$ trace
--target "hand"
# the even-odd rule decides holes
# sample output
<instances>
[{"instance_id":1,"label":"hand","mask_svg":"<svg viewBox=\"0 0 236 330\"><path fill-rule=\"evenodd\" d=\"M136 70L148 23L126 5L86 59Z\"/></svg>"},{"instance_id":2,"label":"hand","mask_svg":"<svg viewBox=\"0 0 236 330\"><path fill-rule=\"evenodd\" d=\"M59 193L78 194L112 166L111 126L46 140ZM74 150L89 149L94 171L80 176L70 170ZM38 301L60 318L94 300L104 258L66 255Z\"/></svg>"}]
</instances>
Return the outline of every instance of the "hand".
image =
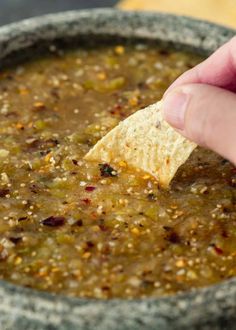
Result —
<instances>
[{"instance_id":1,"label":"hand","mask_svg":"<svg viewBox=\"0 0 236 330\"><path fill-rule=\"evenodd\" d=\"M165 119L182 134L186 137L200 145L213 150L229 160L236 165L236 36L203 62L185 73L181 76L169 87L164 96L163 111Z\"/></svg>"}]
</instances>

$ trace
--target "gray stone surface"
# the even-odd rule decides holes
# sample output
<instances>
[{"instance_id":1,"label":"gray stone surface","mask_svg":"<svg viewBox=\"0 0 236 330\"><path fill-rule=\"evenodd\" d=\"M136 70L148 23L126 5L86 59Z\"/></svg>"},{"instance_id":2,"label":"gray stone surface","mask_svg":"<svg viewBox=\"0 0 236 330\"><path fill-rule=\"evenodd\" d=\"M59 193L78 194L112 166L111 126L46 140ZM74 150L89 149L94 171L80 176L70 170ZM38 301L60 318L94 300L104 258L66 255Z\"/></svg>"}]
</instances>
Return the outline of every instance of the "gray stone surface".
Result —
<instances>
[{"instance_id":1,"label":"gray stone surface","mask_svg":"<svg viewBox=\"0 0 236 330\"><path fill-rule=\"evenodd\" d=\"M236 329L236 278L217 285L183 294L155 299L126 300L116 299L108 301L72 298L44 293L0 281L0 330L7 330L17 329L32 330L53 329L73 330L77 329L86 330L103 330L107 329L118 330L124 330L133 329L137 330L198 329ZM236 31L212 24L187 18L161 14L141 13L125 13L114 10L96 10L92 11L74 12L46 16L7 26L0 29L0 67L7 58L13 58L23 54L33 55L39 44L52 43L55 39L68 40L72 43L78 42L83 39L106 40L114 40L118 38L150 40L154 42L174 46L180 49L188 49L204 54L209 54L234 35Z\"/></svg>"}]
</instances>

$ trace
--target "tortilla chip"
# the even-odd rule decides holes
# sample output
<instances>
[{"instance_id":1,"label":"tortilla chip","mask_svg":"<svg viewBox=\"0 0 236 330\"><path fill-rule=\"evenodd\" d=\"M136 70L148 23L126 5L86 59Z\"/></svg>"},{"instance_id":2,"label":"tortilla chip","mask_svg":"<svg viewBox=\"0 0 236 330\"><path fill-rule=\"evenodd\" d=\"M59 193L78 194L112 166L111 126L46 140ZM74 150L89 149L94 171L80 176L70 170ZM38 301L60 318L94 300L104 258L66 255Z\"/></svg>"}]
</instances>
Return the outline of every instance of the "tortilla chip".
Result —
<instances>
[{"instance_id":1,"label":"tortilla chip","mask_svg":"<svg viewBox=\"0 0 236 330\"><path fill-rule=\"evenodd\" d=\"M196 144L189 141L172 128L162 117L161 108L161 102L159 102L138 111L120 123L105 136L89 151L85 157L86 160L110 163L115 163L126 162L128 166L143 170L157 179L160 185L164 188L168 187L179 167L187 160L191 153L195 149Z\"/></svg>"}]
</instances>

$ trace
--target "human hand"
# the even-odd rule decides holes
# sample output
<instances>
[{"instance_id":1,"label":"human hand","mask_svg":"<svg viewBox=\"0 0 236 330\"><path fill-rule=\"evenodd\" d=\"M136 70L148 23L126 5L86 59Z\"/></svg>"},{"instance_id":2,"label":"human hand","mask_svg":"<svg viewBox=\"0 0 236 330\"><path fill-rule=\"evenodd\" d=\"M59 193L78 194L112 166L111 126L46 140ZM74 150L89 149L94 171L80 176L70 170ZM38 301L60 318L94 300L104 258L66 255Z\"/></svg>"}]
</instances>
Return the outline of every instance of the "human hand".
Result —
<instances>
[{"instance_id":1,"label":"human hand","mask_svg":"<svg viewBox=\"0 0 236 330\"><path fill-rule=\"evenodd\" d=\"M164 116L167 121L182 134L186 137L200 145L213 150L229 160L236 165L236 66L236 37L235 37L220 48L206 60L182 75L171 85L164 95L163 110Z\"/></svg>"}]
</instances>

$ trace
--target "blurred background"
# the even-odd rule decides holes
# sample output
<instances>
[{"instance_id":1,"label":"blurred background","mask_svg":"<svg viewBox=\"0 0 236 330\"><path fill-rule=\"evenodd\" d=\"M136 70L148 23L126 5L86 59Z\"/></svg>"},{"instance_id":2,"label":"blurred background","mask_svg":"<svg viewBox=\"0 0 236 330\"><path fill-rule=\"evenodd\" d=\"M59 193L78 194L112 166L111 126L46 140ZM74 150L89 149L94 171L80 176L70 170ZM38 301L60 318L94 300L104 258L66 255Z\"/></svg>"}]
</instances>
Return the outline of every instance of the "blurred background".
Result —
<instances>
[{"instance_id":1,"label":"blurred background","mask_svg":"<svg viewBox=\"0 0 236 330\"><path fill-rule=\"evenodd\" d=\"M110 7L116 6L124 10L141 10L158 11L191 16L208 20L233 27L236 27L236 0L156 0L78 0L0 0L0 25L10 23L21 19L44 14L75 9Z\"/></svg>"},{"instance_id":2,"label":"blurred background","mask_svg":"<svg viewBox=\"0 0 236 330\"><path fill-rule=\"evenodd\" d=\"M21 19L44 14L49 13L58 12L68 10L77 9L81 9L97 7L112 7L119 2L115 0L0 0L0 25L10 23Z\"/></svg>"}]
</instances>

